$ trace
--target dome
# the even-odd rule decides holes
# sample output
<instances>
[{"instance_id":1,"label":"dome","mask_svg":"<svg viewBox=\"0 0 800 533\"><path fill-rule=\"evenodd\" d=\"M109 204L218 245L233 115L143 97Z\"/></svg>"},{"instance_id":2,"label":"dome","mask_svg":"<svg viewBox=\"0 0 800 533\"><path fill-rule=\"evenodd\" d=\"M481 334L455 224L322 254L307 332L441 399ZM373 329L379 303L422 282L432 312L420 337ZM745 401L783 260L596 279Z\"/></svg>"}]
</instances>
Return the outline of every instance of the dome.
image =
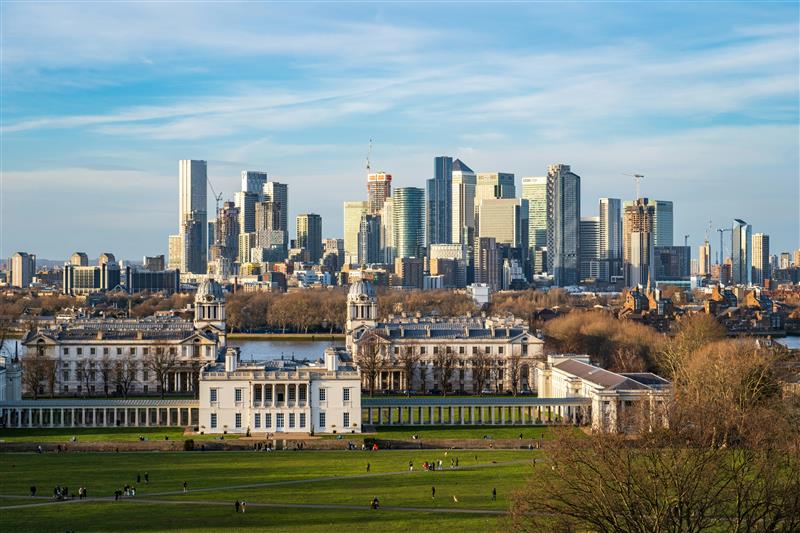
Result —
<instances>
[{"instance_id":1,"label":"dome","mask_svg":"<svg viewBox=\"0 0 800 533\"><path fill-rule=\"evenodd\" d=\"M224 301L224 295L223 290L219 283L212 279L203 280L198 287L195 297L195 302L204 301L202 302Z\"/></svg>"},{"instance_id":2,"label":"dome","mask_svg":"<svg viewBox=\"0 0 800 533\"><path fill-rule=\"evenodd\" d=\"M348 299L356 299L363 295L370 298L375 298L375 291L371 283L363 280L359 280L351 284L348 294Z\"/></svg>"}]
</instances>

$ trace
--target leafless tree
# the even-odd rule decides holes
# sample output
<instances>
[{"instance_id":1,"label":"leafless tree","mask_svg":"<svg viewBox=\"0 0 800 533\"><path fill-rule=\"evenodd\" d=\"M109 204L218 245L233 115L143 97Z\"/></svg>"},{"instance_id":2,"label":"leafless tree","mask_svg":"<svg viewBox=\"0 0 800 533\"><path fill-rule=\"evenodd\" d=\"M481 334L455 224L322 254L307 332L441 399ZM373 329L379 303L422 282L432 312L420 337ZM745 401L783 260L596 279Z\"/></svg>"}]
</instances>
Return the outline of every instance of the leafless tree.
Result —
<instances>
[{"instance_id":1,"label":"leafless tree","mask_svg":"<svg viewBox=\"0 0 800 533\"><path fill-rule=\"evenodd\" d=\"M380 337L373 332L367 332L362 340L358 343L356 364L361 368L363 376L366 380L367 386L370 396L373 396L376 386L376 382L379 378L381 373L387 366L387 360L381 352L382 346L380 341Z\"/></svg>"},{"instance_id":2,"label":"leafless tree","mask_svg":"<svg viewBox=\"0 0 800 533\"><path fill-rule=\"evenodd\" d=\"M127 399L129 392L137 380L136 376L137 370L137 360L135 355L131 354L127 354L115 362L114 373L114 383L118 390L123 396L123 398Z\"/></svg>"},{"instance_id":3,"label":"leafless tree","mask_svg":"<svg viewBox=\"0 0 800 533\"><path fill-rule=\"evenodd\" d=\"M143 364L145 368L152 372L159 384L160 394L161 399L164 398L169 374L176 368L178 361L177 351L173 347L162 345L151 346L148 353L144 358Z\"/></svg>"},{"instance_id":4,"label":"leafless tree","mask_svg":"<svg viewBox=\"0 0 800 533\"><path fill-rule=\"evenodd\" d=\"M94 359L89 359L87 356L77 361L77 365L76 368L78 381L82 382L83 396L90 395L90 387L94 382L93 376L94 372Z\"/></svg>"},{"instance_id":5,"label":"leafless tree","mask_svg":"<svg viewBox=\"0 0 800 533\"><path fill-rule=\"evenodd\" d=\"M25 387L34 399L38 399L42 382L46 380L47 376L46 363L46 356L31 353L22 358L22 380Z\"/></svg>"},{"instance_id":6,"label":"leafless tree","mask_svg":"<svg viewBox=\"0 0 800 533\"><path fill-rule=\"evenodd\" d=\"M519 393L519 389L521 366L521 355L513 353L509 358L509 375L512 395L515 396Z\"/></svg>"},{"instance_id":7,"label":"leafless tree","mask_svg":"<svg viewBox=\"0 0 800 533\"><path fill-rule=\"evenodd\" d=\"M434 362L435 366L438 371L438 385L443 395L446 395L450 390L452 383L452 379L456 364L457 364L457 356L451 351L449 351L443 347L440 347L438 351L434 356Z\"/></svg>"},{"instance_id":8,"label":"leafless tree","mask_svg":"<svg viewBox=\"0 0 800 533\"><path fill-rule=\"evenodd\" d=\"M483 391L489 378L491 367L491 362L488 355L479 350L478 352L473 354L471 358L472 372L473 392L481 394Z\"/></svg>"},{"instance_id":9,"label":"leafless tree","mask_svg":"<svg viewBox=\"0 0 800 533\"><path fill-rule=\"evenodd\" d=\"M409 390L414 390L413 381L414 383L414 374L419 362L419 355L415 353L414 348L410 346L406 346L400 353L400 363L406 377L406 388Z\"/></svg>"},{"instance_id":10,"label":"leafless tree","mask_svg":"<svg viewBox=\"0 0 800 533\"><path fill-rule=\"evenodd\" d=\"M114 382L113 376L114 370L114 364L111 358L108 354L105 354L101 357L99 369L104 389L104 394L108 397L110 388Z\"/></svg>"}]
</instances>

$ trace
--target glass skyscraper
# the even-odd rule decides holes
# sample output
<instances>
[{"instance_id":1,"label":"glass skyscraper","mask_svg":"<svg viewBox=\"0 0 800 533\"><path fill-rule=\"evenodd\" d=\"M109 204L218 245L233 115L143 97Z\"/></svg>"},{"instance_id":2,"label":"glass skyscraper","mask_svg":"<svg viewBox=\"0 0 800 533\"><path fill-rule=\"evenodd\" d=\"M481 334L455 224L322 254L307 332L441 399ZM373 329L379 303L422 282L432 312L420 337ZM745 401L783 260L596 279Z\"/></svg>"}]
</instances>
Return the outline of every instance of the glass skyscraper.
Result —
<instances>
[{"instance_id":1,"label":"glass skyscraper","mask_svg":"<svg viewBox=\"0 0 800 533\"><path fill-rule=\"evenodd\" d=\"M439 156L434 158L434 177L427 180L427 244L450 243L452 227L452 184L453 158L446 156Z\"/></svg>"},{"instance_id":2,"label":"glass skyscraper","mask_svg":"<svg viewBox=\"0 0 800 533\"><path fill-rule=\"evenodd\" d=\"M555 285L559 287L577 284L579 280L580 206L580 176L572 172L569 165L557 164L548 166L547 177L547 192L548 214L547 234L548 254L548 272L553 274Z\"/></svg>"},{"instance_id":3,"label":"glass skyscraper","mask_svg":"<svg viewBox=\"0 0 800 533\"><path fill-rule=\"evenodd\" d=\"M406 187L395 189L393 193L393 218L395 253L395 258L412 257L423 257L425 250L425 217L424 213L425 203L425 195L422 188Z\"/></svg>"}]
</instances>

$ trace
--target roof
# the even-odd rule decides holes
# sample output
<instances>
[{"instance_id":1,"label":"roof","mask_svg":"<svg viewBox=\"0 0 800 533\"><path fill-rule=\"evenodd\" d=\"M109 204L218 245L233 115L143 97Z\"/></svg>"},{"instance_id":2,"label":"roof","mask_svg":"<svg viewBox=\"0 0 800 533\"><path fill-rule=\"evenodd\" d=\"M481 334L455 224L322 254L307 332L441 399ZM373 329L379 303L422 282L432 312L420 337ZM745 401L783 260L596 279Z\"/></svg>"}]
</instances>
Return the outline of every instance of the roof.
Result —
<instances>
[{"instance_id":1,"label":"roof","mask_svg":"<svg viewBox=\"0 0 800 533\"><path fill-rule=\"evenodd\" d=\"M632 390L649 388L648 386L625 375L619 374L579 361L572 359L568 359L553 366L562 371L566 372L605 389L618 390Z\"/></svg>"},{"instance_id":2,"label":"roof","mask_svg":"<svg viewBox=\"0 0 800 533\"><path fill-rule=\"evenodd\" d=\"M102 333L102 340L139 340L141 335L141 340L183 340L191 337L196 334L213 341L213 335L207 332L196 330L193 322L176 317L149 317L144 319L113 319L109 318L95 319L75 319L64 325L52 327L34 332L29 332L22 341L23 345L27 345L40 335L55 341L90 340L98 338L98 334Z\"/></svg>"},{"instance_id":3,"label":"roof","mask_svg":"<svg viewBox=\"0 0 800 533\"><path fill-rule=\"evenodd\" d=\"M472 169L467 166L464 162L459 159L456 159L452 164L452 171L456 172L457 171L473 173Z\"/></svg>"},{"instance_id":4,"label":"roof","mask_svg":"<svg viewBox=\"0 0 800 533\"><path fill-rule=\"evenodd\" d=\"M211 301L217 301L224 300L224 295L223 290L220 284L214 280L209 278L202 281L198 287L195 297L195 301L198 301L202 299L208 301L207 297L211 296Z\"/></svg>"},{"instance_id":5,"label":"roof","mask_svg":"<svg viewBox=\"0 0 800 533\"><path fill-rule=\"evenodd\" d=\"M372 285L369 281L363 280L359 280L351 284L348 293L348 297L356 297L362 295L362 294L374 298L375 296L375 291Z\"/></svg>"},{"instance_id":6,"label":"roof","mask_svg":"<svg viewBox=\"0 0 800 533\"><path fill-rule=\"evenodd\" d=\"M143 407L199 407L199 400L189 398L185 399L161 399L157 398L121 399L95 399L66 398L62 399L51 399L29 400L10 401L1 403L3 408L12 407L47 408L115 408L128 407L132 408Z\"/></svg>"},{"instance_id":7,"label":"roof","mask_svg":"<svg viewBox=\"0 0 800 533\"><path fill-rule=\"evenodd\" d=\"M403 397L393 396L371 397L361 395L361 408L391 407L438 406L489 406L512 405L536 406L573 405L586 405L591 403L591 399L582 397L562 398L540 398L532 396L504 396L444 397Z\"/></svg>"},{"instance_id":8,"label":"roof","mask_svg":"<svg viewBox=\"0 0 800 533\"><path fill-rule=\"evenodd\" d=\"M382 338L393 340L402 339L510 339L529 333L524 327L498 327L492 328L482 327L474 323L465 323L457 321L433 321L413 322L409 321L400 323L390 322L383 322L378 324L373 331ZM534 343L541 343L541 340L530 335Z\"/></svg>"}]
</instances>

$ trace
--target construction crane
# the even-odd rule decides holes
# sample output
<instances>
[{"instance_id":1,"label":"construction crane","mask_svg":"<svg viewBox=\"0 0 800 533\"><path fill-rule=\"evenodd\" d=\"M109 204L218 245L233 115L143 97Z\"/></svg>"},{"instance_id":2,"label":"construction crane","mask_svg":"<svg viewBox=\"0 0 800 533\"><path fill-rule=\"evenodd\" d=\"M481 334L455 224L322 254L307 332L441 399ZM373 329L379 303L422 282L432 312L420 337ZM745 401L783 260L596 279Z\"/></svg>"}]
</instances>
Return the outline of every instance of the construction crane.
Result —
<instances>
[{"instance_id":1,"label":"construction crane","mask_svg":"<svg viewBox=\"0 0 800 533\"><path fill-rule=\"evenodd\" d=\"M366 168L368 175L371 171L371 159L372 145L373 139L371 138L370 137L369 141L367 158L366 159Z\"/></svg>"},{"instance_id":2,"label":"construction crane","mask_svg":"<svg viewBox=\"0 0 800 533\"><path fill-rule=\"evenodd\" d=\"M215 217L216 216L218 216L220 205L220 203L223 197L222 193L218 194L216 193L210 180L211 179L207 177L207 181L210 188L215 199L216 205Z\"/></svg>"},{"instance_id":3,"label":"construction crane","mask_svg":"<svg viewBox=\"0 0 800 533\"><path fill-rule=\"evenodd\" d=\"M717 231L719 232L720 240L719 261L718 265L722 265L724 261L724 243L723 234L726 232L733 232L732 228L718 228Z\"/></svg>"},{"instance_id":4,"label":"construction crane","mask_svg":"<svg viewBox=\"0 0 800 533\"><path fill-rule=\"evenodd\" d=\"M640 188L641 180L646 176L639 174L627 174L623 173L623 175L631 177L634 177L635 181L635 187L636 195L634 200L638 200L640 197Z\"/></svg>"}]
</instances>

